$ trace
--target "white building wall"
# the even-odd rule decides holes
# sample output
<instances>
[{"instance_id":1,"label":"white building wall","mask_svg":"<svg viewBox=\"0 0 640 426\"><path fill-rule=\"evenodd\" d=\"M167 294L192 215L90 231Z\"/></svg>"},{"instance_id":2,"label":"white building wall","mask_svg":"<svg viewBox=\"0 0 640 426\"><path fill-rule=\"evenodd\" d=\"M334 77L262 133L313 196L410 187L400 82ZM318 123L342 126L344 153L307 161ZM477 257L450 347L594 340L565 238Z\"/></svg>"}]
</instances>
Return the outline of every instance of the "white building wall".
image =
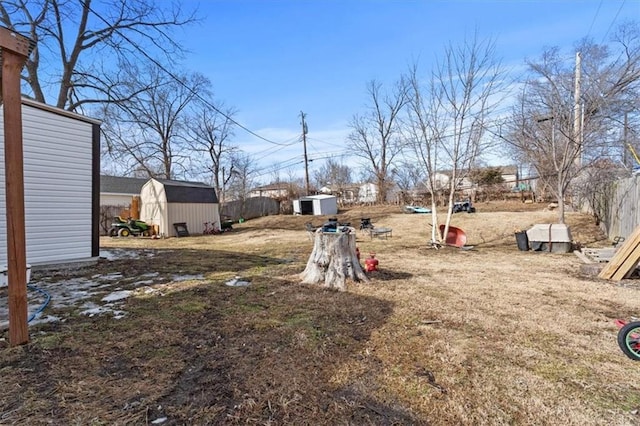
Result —
<instances>
[{"instance_id":1,"label":"white building wall","mask_svg":"<svg viewBox=\"0 0 640 426\"><path fill-rule=\"evenodd\" d=\"M29 105L22 104L26 246L27 262L33 265L51 263L91 259L92 233L92 142L93 134L92 123ZM0 263L4 265L7 261L5 180L4 159L4 124L0 119Z\"/></svg>"},{"instance_id":2,"label":"white building wall","mask_svg":"<svg viewBox=\"0 0 640 426\"><path fill-rule=\"evenodd\" d=\"M218 209L218 204L208 203L169 203L167 210L167 224L170 229L168 236L175 236L176 234L172 223L186 223L190 234L202 234L204 230L204 222L215 222L213 226L219 229L221 225Z\"/></svg>"},{"instance_id":3,"label":"white building wall","mask_svg":"<svg viewBox=\"0 0 640 426\"><path fill-rule=\"evenodd\" d=\"M132 201L132 195L128 194L100 194L100 206L130 206Z\"/></svg>"}]
</instances>

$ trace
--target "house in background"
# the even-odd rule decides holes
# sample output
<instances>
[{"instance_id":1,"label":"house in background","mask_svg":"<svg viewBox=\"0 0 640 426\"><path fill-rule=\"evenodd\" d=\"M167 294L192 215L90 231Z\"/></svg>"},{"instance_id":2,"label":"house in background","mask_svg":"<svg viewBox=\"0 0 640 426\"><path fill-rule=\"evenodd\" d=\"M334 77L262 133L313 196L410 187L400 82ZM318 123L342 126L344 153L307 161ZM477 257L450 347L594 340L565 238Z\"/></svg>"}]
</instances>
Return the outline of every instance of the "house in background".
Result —
<instances>
[{"instance_id":1,"label":"house in background","mask_svg":"<svg viewBox=\"0 0 640 426\"><path fill-rule=\"evenodd\" d=\"M289 197L291 190L292 184L285 182L281 182L279 183L275 183L254 188L249 193L248 197L266 197L280 199L285 199Z\"/></svg>"},{"instance_id":2,"label":"house in background","mask_svg":"<svg viewBox=\"0 0 640 426\"><path fill-rule=\"evenodd\" d=\"M157 226L158 235L169 237L178 235L178 229L182 226L186 227L189 233L202 234L205 228L205 222L210 222L214 228L221 228L218 198L217 197L214 188L203 183L166 180L151 178L143 186L140 193L141 209L140 218L149 224Z\"/></svg>"},{"instance_id":3,"label":"house in background","mask_svg":"<svg viewBox=\"0 0 640 426\"><path fill-rule=\"evenodd\" d=\"M320 189L320 193L336 196L340 205L357 204L371 204L376 203L378 194L378 188L377 184L369 182L352 184L341 187L331 185L325 186ZM388 192L386 201L392 203L396 202L398 188L394 185Z\"/></svg>"},{"instance_id":4,"label":"house in background","mask_svg":"<svg viewBox=\"0 0 640 426\"><path fill-rule=\"evenodd\" d=\"M142 188L149 178L135 178L114 176L100 175L100 206L114 206L128 208L131 204L133 197L139 197Z\"/></svg>"},{"instance_id":5,"label":"house in background","mask_svg":"<svg viewBox=\"0 0 640 426\"><path fill-rule=\"evenodd\" d=\"M27 262L33 266L95 261L99 255L100 135L100 121L26 99L22 100L24 179L24 192L26 251ZM6 186L4 161L0 160L0 264L7 264L8 255L6 229ZM0 112L0 152L4 158L4 117Z\"/></svg>"}]
</instances>

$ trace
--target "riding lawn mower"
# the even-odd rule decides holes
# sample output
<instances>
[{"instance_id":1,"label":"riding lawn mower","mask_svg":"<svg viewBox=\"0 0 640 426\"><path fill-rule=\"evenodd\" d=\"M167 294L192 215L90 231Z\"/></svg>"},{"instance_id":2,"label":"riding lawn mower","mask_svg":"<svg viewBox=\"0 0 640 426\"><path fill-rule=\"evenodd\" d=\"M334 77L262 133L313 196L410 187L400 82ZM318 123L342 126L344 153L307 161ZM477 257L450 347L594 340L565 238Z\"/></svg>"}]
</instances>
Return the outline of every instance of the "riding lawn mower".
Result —
<instances>
[{"instance_id":1,"label":"riding lawn mower","mask_svg":"<svg viewBox=\"0 0 640 426\"><path fill-rule=\"evenodd\" d=\"M130 218L126 220L122 219L120 216L116 216L109 231L109 236L116 237L114 236L127 237L131 235L136 236L150 236L152 232L151 226L144 221Z\"/></svg>"}]
</instances>

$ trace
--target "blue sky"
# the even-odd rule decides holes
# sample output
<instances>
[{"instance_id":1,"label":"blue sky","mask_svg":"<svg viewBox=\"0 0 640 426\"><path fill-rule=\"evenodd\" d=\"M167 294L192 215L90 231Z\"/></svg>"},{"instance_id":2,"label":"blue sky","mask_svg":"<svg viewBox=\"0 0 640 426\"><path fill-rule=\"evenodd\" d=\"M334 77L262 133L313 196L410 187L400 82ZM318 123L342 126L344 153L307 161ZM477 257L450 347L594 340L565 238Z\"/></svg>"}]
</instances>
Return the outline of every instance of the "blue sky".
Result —
<instances>
[{"instance_id":1,"label":"blue sky","mask_svg":"<svg viewBox=\"0 0 640 426\"><path fill-rule=\"evenodd\" d=\"M365 84L373 78L389 86L416 60L425 75L447 43L458 44L475 31L483 38L495 38L499 58L512 73L522 72L525 59L537 57L545 46L558 46L571 57L574 42L588 35L598 42L606 41L617 23L630 19L640 20L640 0L500 0L489 1L453 0L449 1L317 0L183 0L184 8L197 7L204 20L199 24L187 29L180 35L190 52L185 67L211 78L216 97L239 111L235 118L244 126L270 140L290 144L300 135L300 110L307 114L310 159L345 153L345 138L349 131L348 122L353 115L362 111L367 101ZM242 149L259 155L262 166L296 164L293 168L302 172L302 143L295 143L287 148L261 141L239 128L233 141ZM320 166L323 161L315 161L310 169Z\"/></svg>"}]
</instances>

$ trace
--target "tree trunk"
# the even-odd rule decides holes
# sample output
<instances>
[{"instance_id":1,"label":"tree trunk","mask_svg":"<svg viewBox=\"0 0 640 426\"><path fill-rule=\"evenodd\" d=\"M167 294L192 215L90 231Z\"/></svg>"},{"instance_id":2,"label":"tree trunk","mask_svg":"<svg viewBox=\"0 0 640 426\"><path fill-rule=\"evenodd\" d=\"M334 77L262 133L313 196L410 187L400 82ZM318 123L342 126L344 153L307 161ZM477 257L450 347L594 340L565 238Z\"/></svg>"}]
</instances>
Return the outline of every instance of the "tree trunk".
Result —
<instances>
[{"instance_id":1,"label":"tree trunk","mask_svg":"<svg viewBox=\"0 0 640 426\"><path fill-rule=\"evenodd\" d=\"M350 226L348 232L322 232L322 227L315 232L314 247L305 269L300 275L303 284L318 284L323 287L346 291L346 279L368 282L368 278L362 269L356 254L356 230Z\"/></svg>"}]
</instances>

